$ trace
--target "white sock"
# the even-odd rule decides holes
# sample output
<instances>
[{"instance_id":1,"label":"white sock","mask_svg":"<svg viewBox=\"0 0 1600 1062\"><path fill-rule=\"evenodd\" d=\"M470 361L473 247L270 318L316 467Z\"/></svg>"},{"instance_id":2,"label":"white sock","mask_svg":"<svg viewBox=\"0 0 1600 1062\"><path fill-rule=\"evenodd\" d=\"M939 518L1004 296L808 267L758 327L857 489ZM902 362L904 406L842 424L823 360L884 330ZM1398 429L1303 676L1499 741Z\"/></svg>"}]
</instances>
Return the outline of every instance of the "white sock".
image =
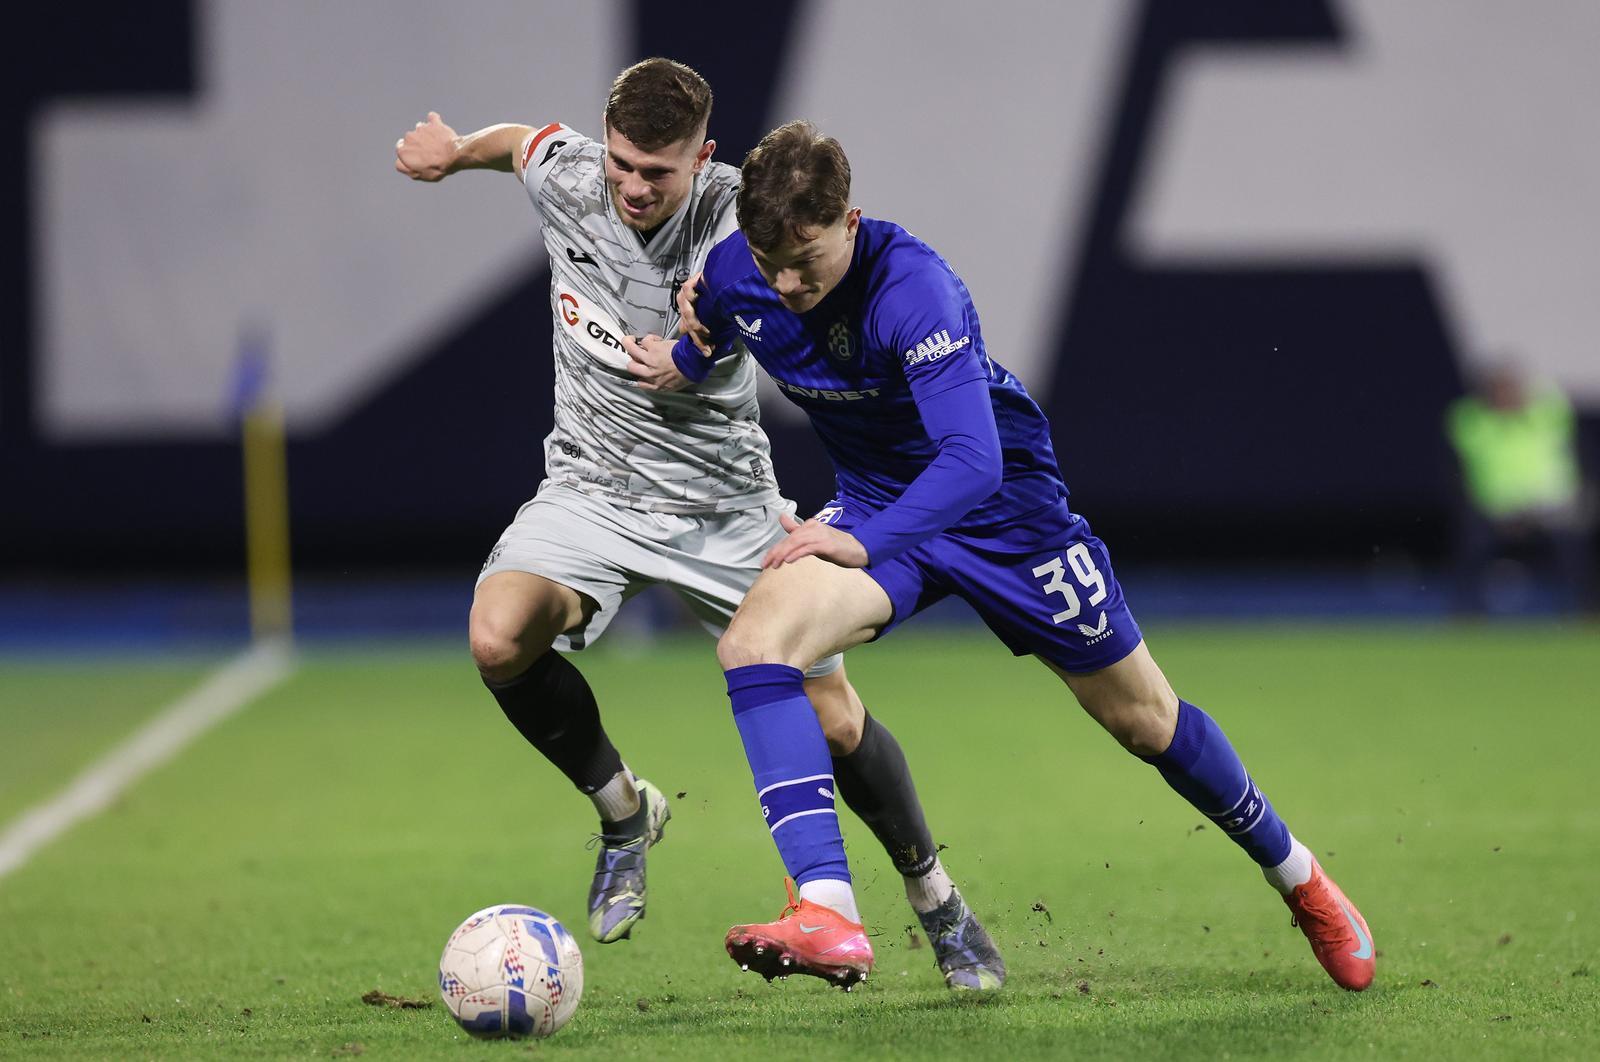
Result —
<instances>
[{"instance_id":1,"label":"white sock","mask_svg":"<svg viewBox=\"0 0 1600 1062\"><path fill-rule=\"evenodd\" d=\"M934 865L928 873L919 877L906 876L903 880L908 901L917 913L924 914L932 911L949 899L955 889L953 882L937 857Z\"/></svg>"},{"instance_id":2,"label":"white sock","mask_svg":"<svg viewBox=\"0 0 1600 1062\"><path fill-rule=\"evenodd\" d=\"M600 789L590 795L592 801L602 820L608 822L619 822L638 812L640 801L635 778L625 765L623 770L615 775Z\"/></svg>"},{"instance_id":3,"label":"white sock","mask_svg":"<svg viewBox=\"0 0 1600 1062\"><path fill-rule=\"evenodd\" d=\"M1313 856L1307 847L1291 835L1291 849L1287 858L1275 867L1263 868L1264 877L1281 893L1287 896L1296 887L1310 880L1313 866Z\"/></svg>"},{"instance_id":4,"label":"white sock","mask_svg":"<svg viewBox=\"0 0 1600 1062\"><path fill-rule=\"evenodd\" d=\"M835 879L815 879L799 886L800 897L813 903L833 909L852 923L860 923L861 920L851 884L846 881Z\"/></svg>"}]
</instances>

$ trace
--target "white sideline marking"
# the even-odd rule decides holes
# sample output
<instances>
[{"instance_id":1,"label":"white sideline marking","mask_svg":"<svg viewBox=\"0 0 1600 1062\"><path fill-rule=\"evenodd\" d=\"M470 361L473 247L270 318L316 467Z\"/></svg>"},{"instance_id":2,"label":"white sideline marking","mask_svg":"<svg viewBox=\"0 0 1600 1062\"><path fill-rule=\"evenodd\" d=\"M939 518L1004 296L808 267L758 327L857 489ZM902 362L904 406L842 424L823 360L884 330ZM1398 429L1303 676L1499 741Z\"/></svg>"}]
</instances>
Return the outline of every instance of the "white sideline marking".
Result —
<instances>
[{"instance_id":1,"label":"white sideline marking","mask_svg":"<svg viewBox=\"0 0 1600 1062\"><path fill-rule=\"evenodd\" d=\"M86 769L58 796L23 812L0 833L0 879L25 864L34 854L80 821L105 810L123 791L148 772L166 762L205 731L241 709L289 676L294 670L293 652L286 643L265 643L244 652L212 673L195 689L155 716L134 734Z\"/></svg>"}]
</instances>

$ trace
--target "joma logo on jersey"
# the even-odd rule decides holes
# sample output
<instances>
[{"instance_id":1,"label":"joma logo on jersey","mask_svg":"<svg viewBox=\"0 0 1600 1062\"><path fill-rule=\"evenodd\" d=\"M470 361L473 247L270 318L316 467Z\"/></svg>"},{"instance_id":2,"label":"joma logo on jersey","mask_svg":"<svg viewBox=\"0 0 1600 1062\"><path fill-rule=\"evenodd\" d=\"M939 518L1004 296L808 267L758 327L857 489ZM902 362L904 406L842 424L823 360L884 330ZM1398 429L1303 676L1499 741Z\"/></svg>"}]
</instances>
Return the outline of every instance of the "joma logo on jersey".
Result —
<instances>
[{"instance_id":1,"label":"joma logo on jersey","mask_svg":"<svg viewBox=\"0 0 1600 1062\"><path fill-rule=\"evenodd\" d=\"M971 341L970 336L964 336L953 342L948 331L942 330L934 333L919 343L912 349L905 352L904 356L906 367L939 359L968 345Z\"/></svg>"},{"instance_id":2,"label":"joma logo on jersey","mask_svg":"<svg viewBox=\"0 0 1600 1062\"><path fill-rule=\"evenodd\" d=\"M747 322L741 315L735 314L734 319L742 333L749 339L759 339L759 334L763 322L761 318L755 318L753 322Z\"/></svg>"},{"instance_id":3,"label":"joma logo on jersey","mask_svg":"<svg viewBox=\"0 0 1600 1062\"><path fill-rule=\"evenodd\" d=\"M786 393L800 397L830 401L854 401L878 397L881 389L876 388L857 390L840 390L811 388L793 384L772 377L773 382Z\"/></svg>"}]
</instances>

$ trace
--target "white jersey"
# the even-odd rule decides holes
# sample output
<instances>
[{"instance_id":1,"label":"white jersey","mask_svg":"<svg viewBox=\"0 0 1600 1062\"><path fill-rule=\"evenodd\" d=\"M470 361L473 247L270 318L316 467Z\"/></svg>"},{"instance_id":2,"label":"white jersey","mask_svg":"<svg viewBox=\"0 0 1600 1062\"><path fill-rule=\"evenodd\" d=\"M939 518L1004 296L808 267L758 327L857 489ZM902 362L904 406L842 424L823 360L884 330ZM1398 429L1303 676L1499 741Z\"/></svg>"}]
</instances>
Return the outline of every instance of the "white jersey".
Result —
<instances>
[{"instance_id":1,"label":"white jersey","mask_svg":"<svg viewBox=\"0 0 1600 1062\"><path fill-rule=\"evenodd\" d=\"M674 300L677 288L702 267L710 248L737 228L734 207L739 178L736 168L713 162L702 168L684 205L646 242L619 219L604 177L604 145L557 122L531 133L521 149L525 187L538 210L552 273L550 300L554 326L555 402L554 429L544 442L547 478L634 508L677 514L721 512L771 505L779 498L767 438L759 425L755 368L747 353L719 360L706 380L675 393L646 392L630 373L617 336L674 335L679 323Z\"/></svg>"}]
</instances>

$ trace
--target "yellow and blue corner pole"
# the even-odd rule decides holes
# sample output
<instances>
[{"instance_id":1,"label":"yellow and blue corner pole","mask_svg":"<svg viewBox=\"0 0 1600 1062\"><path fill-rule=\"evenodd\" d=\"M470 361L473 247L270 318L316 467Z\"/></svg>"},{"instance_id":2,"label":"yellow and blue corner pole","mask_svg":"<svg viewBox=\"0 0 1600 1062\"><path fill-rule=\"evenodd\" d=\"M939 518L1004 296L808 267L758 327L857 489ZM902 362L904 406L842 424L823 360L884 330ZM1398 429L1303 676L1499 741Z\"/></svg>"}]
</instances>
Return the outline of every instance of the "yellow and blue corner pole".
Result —
<instances>
[{"instance_id":1,"label":"yellow and blue corner pole","mask_svg":"<svg viewBox=\"0 0 1600 1062\"><path fill-rule=\"evenodd\" d=\"M242 344L235 380L235 406L240 424L243 461L246 545L249 604L252 634L256 643L285 643L291 640L293 631L290 532L285 420L282 404L270 394L266 346L261 336L247 336Z\"/></svg>"}]
</instances>

